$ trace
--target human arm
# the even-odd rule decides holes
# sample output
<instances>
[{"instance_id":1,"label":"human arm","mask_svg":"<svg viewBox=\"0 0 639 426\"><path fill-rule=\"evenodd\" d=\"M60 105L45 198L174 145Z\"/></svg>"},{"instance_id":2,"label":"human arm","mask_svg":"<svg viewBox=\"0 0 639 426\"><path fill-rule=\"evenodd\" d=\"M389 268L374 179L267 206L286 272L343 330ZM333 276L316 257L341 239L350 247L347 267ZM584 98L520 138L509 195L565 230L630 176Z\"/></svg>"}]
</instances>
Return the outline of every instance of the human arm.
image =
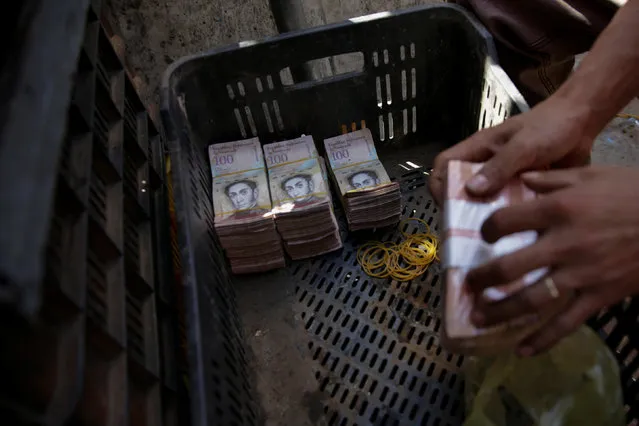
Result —
<instances>
[{"instance_id":1,"label":"human arm","mask_svg":"<svg viewBox=\"0 0 639 426\"><path fill-rule=\"evenodd\" d=\"M630 0L617 13L607 28L603 31L582 63L556 93L530 111L511 118L498 126L483 130L440 154L435 161L433 174L430 180L431 192L438 203L442 202L448 160L457 159L475 162L487 162L482 169L466 187L473 195L487 195L500 190L511 177L523 171L544 168L551 166L565 167L586 164L595 137L623 106L639 93L639 0Z\"/></svg>"}]
</instances>

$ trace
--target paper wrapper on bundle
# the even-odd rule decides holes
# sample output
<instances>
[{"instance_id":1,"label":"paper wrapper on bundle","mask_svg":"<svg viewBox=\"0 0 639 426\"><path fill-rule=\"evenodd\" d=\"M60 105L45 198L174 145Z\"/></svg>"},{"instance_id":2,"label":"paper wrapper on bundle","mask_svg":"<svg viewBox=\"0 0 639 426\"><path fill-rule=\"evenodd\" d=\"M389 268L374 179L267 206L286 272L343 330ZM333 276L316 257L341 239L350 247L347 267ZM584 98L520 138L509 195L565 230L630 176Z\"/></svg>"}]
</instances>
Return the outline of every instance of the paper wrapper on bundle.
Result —
<instances>
[{"instance_id":1,"label":"paper wrapper on bundle","mask_svg":"<svg viewBox=\"0 0 639 426\"><path fill-rule=\"evenodd\" d=\"M541 280L548 273L545 268L529 272L521 279L504 286L488 288L478 296L469 291L465 278L469 271L491 260L516 251L534 243L538 236L534 230L508 235L493 244L486 243L481 236L481 228L485 220L495 211L506 206L534 199L536 195L517 178L513 179L500 193L488 198L471 198L465 190L465 183L481 169L482 164L452 161L448 163L446 197L444 209L444 237L443 262L446 270L445 301L445 324L441 341L447 349L454 352L482 355L494 354L511 348L538 329L563 306L565 298L558 298L540 312L519 318L511 322L485 328L478 328L473 325L470 317L477 296L490 303L504 299L525 287Z\"/></svg>"}]
</instances>

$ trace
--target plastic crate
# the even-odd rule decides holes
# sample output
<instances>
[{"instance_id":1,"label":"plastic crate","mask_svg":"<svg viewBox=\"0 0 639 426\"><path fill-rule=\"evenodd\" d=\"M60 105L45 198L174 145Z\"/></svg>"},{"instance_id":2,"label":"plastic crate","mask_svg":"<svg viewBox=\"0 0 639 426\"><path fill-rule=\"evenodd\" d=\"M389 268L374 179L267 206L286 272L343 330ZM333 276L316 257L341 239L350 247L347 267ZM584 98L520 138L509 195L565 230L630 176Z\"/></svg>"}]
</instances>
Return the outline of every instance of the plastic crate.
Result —
<instances>
[{"instance_id":1,"label":"plastic crate","mask_svg":"<svg viewBox=\"0 0 639 426\"><path fill-rule=\"evenodd\" d=\"M179 403L183 398L177 385L178 358L175 293L169 240L168 193L164 181L164 140L138 96L99 19L99 2L92 1L88 10L82 9L78 16L84 19L84 38L78 42L77 66L70 90L64 135L59 152L50 156L42 167L55 172L49 195L46 188L41 189L43 199L53 198L52 215L30 226L49 230L45 246L44 277L40 285L42 296L24 295L43 302L37 311L0 309L0 343L3 349L0 359L0 415L13 425L126 425L147 426L184 424Z\"/></svg>"},{"instance_id":2,"label":"plastic crate","mask_svg":"<svg viewBox=\"0 0 639 426\"><path fill-rule=\"evenodd\" d=\"M425 219L436 232L439 228L438 211L426 187L426 174L437 153L482 128L492 126L528 108L517 90L498 65L491 36L463 9L449 5L431 5L400 12L384 13L353 19L348 22L286 34L258 42L246 42L180 60L166 71L162 91L162 112L170 149L187 317L193 425L260 425L262 416L281 424L321 424L323 417L327 425L458 425L463 417L463 356L448 353L440 346L442 279L438 265L409 283L367 277L356 263L356 247L366 239L401 240L398 230L344 234L344 247L341 251L304 261L292 262L286 269L253 277L231 276L214 232L207 145L256 136L264 143L311 134L320 150L324 138L366 126L372 130L381 159L393 180L401 182L404 216ZM629 422L637 421L637 359L636 306L629 304L612 310L594 322L597 329L610 320L617 322L601 332L615 352L624 341L624 351L620 351ZM324 72L324 64L337 64L347 73Z\"/></svg>"},{"instance_id":3,"label":"plastic crate","mask_svg":"<svg viewBox=\"0 0 639 426\"><path fill-rule=\"evenodd\" d=\"M56 163L64 138L65 122L77 56L81 45L85 14L89 4L89 0L66 0L59 2L44 2L36 0L24 0L6 9L1 20L6 32L0 67L0 91L4 104L0 111L0 144L2 151L0 158L0 197L3 201L0 218L6 230L0 234L0 274L2 281L0 288L0 307L13 309L25 316L34 316L40 306L42 295L41 283L44 273L42 251L47 239L48 221L52 213L53 189L57 172ZM64 27L58 24L65 21Z\"/></svg>"}]
</instances>

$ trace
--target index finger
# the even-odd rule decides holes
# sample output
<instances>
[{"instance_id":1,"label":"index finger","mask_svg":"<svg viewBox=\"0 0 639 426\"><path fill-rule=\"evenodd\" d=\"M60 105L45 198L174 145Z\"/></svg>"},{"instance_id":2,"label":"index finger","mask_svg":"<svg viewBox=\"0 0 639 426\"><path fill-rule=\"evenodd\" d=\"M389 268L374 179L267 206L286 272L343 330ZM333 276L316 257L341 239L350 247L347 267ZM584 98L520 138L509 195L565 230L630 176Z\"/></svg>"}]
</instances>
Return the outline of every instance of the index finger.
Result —
<instances>
[{"instance_id":1,"label":"index finger","mask_svg":"<svg viewBox=\"0 0 639 426\"><path fill-rule=\"evenodd\" d=\"M557 215L554 200L550 197L542 197L527 202L501 208L488 217L482 227L483 238L488 242L493 243L508 235L526 231L539 231L546 230L547 232L533 244L496 258L470 271L467 277L469 286L473 291L477 292L489 287L504 285L520 278L528 272L546 266L558 260L558 253L562 252L568 241L562 233L547 231L556 221Z\"/></svg>"},{"instance_id":2,"label":"index finger","mask_svg":"<svg viewBox=\"0 0 639 426\"><path fill-rule=\"evenodd\" d=\"M532 200L503 207L492 213L484 222L481 229L482 236L486 242L493 243L505 236L519 232L532 230L541 231L556 223L562 218L556 206L557 203L554 197L540 197Z\"/></svg>"},{"instance_id":3,"label":"index finger","mask_svg":"<svg viewBox=\"0 0 639 426\"><path fill-rule=\"evenodd\" d=\"M564 249L564 244L559 242L554 238L547 236L543 236L536 243L492 260L485 264L469 271L466 278L469 287L471 291L478 294L487 288L492 287L500 287L523 278L528 273L544 267L549 267L556 263L560 257L559 255Z\"/></svg>"}]
</instances>

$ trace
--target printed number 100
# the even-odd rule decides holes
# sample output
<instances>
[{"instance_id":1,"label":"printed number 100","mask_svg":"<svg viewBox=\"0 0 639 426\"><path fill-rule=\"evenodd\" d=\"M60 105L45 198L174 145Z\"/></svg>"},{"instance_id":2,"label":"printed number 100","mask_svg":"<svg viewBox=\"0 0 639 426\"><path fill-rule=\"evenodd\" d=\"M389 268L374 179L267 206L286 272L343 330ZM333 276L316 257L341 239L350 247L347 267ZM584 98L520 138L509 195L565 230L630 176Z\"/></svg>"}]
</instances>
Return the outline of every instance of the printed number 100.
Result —
<instances>
[{"instance_id":1,"label":"printed number 100","mask_svg":"<svg viewBox=\"0 0 639 426\"><path fill-rule=\"evenodd\" d=\"M219 166L224 165L233 164L234 160L233 155L229 154L227 155L223 155L215 156L214 159L215 166Z\"/></svg>"},{"instance_id":2,"label":"printed number 100","mask_svg":"<svg viewBox=\"0 0 639 426\"><path fill-rule=\"evenodd\" d=\"M344 150L334 151L331 154L333 160L336 161L343 160L349 158L350 156L348 149L342 149Z\"/></svg>"},{"instance_id":3,"label":"printed number 100","mask_svg":"<svg viewBox=\"0 0 639 426\"><path fill-rule=\"evenodd\" d=\"M274 154L267 157L267 165L271 166L273 165L277 165L281 163L288 162L288 156L285 152L281 154Z\"/></svg>"}]
</instances>

